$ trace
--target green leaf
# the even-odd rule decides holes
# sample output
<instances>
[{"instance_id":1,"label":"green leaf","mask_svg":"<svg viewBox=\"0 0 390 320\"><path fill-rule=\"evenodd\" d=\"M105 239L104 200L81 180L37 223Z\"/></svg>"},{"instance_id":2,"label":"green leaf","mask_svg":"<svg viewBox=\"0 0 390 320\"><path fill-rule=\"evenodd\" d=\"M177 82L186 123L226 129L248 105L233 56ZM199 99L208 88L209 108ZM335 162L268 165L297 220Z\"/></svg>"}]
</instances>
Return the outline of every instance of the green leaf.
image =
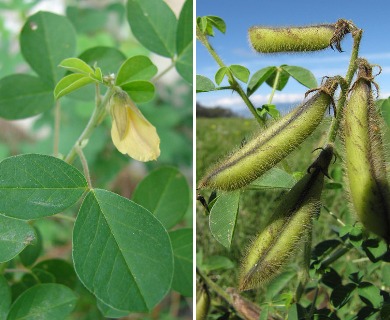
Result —
<instances>
[{"instance_id":1,"label":"green leaf","mask_svg":"<svg viewBox=\"0 0 390 320\"><path fill-rule=\"evenodd\" d=\"M217 16L206 16L206 18L211 24L213 26L217 29L222 33L225 33L226 31L226 24L223 19Z\"/></svg>"},{"instance_id":2,"label":"green leaf","mask_svg":"<svg viewBox=\"0 0 390 320\"><path fill-rule=\"evenodd\" d=\"M43 245L42 244L42 237L40 231L34 226L33 225L34 231L36 236L19 255L19 257L23 265L28 267L29 266L33 265L39 256L42 250Z\"/></svg>"},{"instance_id":3,"label":"green leaf","mask_svg":"<svg viewBox=\"0 0 390 320\"><path fill-rule=\"evenodd\" d=\"M23 155L7 158L0 162L0 199L7 199L7 201L0 201L0 214L19 219L30 220L52 215L60 212L77 202L88 187L86 180L82 174L74 167L54 157L36 154L25 154Z\"/></svg>"},{"instance_id":4,"label":"green leaf","mask_svg":"<svg viewBox=\"0 0 390 320\"><path fill-rule=\"evenodd\" d=\"M224 256L209 256L202 264L202 269L206 272L208 273L212 271L220 270L221 269L226 270L231 269L235 267L235 264L228 258Z\"/></svg>"},{"instance_id":5,"label":"green leaf","mask_svg":"<svg viewBox=\"0 0 390 320\"><path fill-rule=\"evenodd\" d=\"M76 274L72 265L68 262L64 260L60 259L51 259L45 260L40 262L34 266L33 271L37 269L43 270L49 273L54 276L56 283L62 284L70 288L75 288L76 284L78 284Z\"/></svg>"},{"instance_id":6,"label":"green leaf","mask_svg":"<svg viewBox=\"0 0 390 320\"><path fill-rule=\"evenodd\" d=\"M82 73L86 75L93 74L95 73L93 69L86 63L82 60L78 58L68 58L66 59L62 60L59 66L76 73Z\"/></svg>"},{"instance_id":7,"label":"green leaf","mask_svg":"<svg viewBox=\"0 0 390 320\"><path fill-rule=\"evenodd\" d=\"M193 229L187 228L171 231L169 234L172 245L174 257L174 274L172 284L172 288L180 293L184 296L191 297L193 293L192 260L193 250Z\"/></svg>"},{"instance_id":8,"label":"green leaf","mask_svg":"<svg viewBox=\"0 0 390 320\"><path fill-rule=\"evenodd\" d=\"M1 275L0 276L0 319L6 319L11 303L11 291L5 278Z\"/></svg>"},{"instance_id":9,"label":"green leaf","mask_svg":"<svg viewBox=\"0 0 390 320\"><path fill-rule=\"evenodd\" d=\"M235 77L239 80L245 83L247 83L249 78L250 72L246 67L239 65L230 65L229 68Z\"/></svg>"},{"instance_id":10,"label":"green leaf","mask_svg":"<svg viewBox=\"0 0 390 320\"><path fill-rule=\"evenodd\" d=\"M182 219L190 204L190 193L188 183L185 177L174 167L163 167L153 171L139 183L133 195L133 201L147 209L157 217L167 230L169 229L178 223Z\"/></svg>"},{"instance_id":11,"label":"green leaf","mask_svg":"<svg viewBox=\"0 0 390 320\"><path fill-rule=\"evenodd\" d=\"M121 318L126 316L130 313L128 311L120 310L113 308L109 306L100 300L97 299L97 306L98 308L106 318L112 318L116 319L117 318Z\"/></svg>"},{"instance_id":12,"label":"green leaf","mask_svg":"<svg viewBox=\"0 0 390 320\"><path fill-rule=\"evenodd\" d=\"M377 101L377 105L379 105L382 115L388 128L390 128L390 98L386 98L388 99L382 99Z\"/></svg>"},{"instance_id":13,"label":"green leaf","mask_svg":"<svg viewBox=\"0 0 390 320\"><path fill-rule=\"evenodd\" d=\"M367 305L373 308L380 308L383 302L383 298L380 293L380 289L375 286L371 283L367 282L363 282L359 284L358 290L358 294L361 300Z\"/></svg>"},{"instance_id":14,"label":"green leaf","mask_svg":"<svg viewBox=\"0 0 390 320\"><path fill-rule=\"evenodd\" d=\"M169 236L161 224L149 211L129 200L106 190L94 189L88 193L81 207L74 226L73 235L73 259L76 272L85 287L111 308L132 312L145 312L151 310L166 294L170 288L173 275L173 256Z\"/></svg>"},{"instance_id":15,"label":"green leaf","mask_svg":"<svg viewBox=\"0 0 390 320\"><path fill-rule=\"evenodd\" d=\"M206 33L205 32L207 28L207 17L205 16L203 17L197 17L197 25L199 29L200 29L202 33Z\"/></svg>"},{"instance_id":16,"label":"green leaf","mask_svg":"<svg viewBox=\"0 0 390 320\"><path fill-rule=\"evenodd\" d=\"M227 67L222 67L216 72L215 77L215 81L219 86L220 84L223 80L223 79L229 70L229 68Z\"/></svg>"},{"instance_id":17,"label":"green leaf","mask_svg":"<svg viewBox=\"0 0 390 320\"><path fill-rule=\"evenodd\" d=\"M213 206L210 213L209 220L210 229L215 239L227 248L230 248L235 228L239 205L240 194L240 190L237 191L229 192L221 194Z\"/></svg>"},{"instance_id":18,"label":"green leaf","mask_svg":"<svg viewBox=\"0 0 390 320\"><path fill-rule=\"evenodd\" d=\"M27 118L41 113L53 107L54 101L52 89L49 85L45 83L39 78L34 76L22 74L14 74L0 79L0 117L11 120Z\"/></svg>"},{"instance_id":19,"label":"green leaf","mask_svg":"<svg viewBox=\"0 0 390 320\"><path fill-rule=\"evenodd\" d=\"M261 69L254 73L249 82L247 90L248 96L252 95L276 70L276 66L271 66Z\"/></svg>"},{"instance_id":20,"label":"green leaf","mask_svg":"<svg viewBox=\"0 0 390 320\"><path fill-rule=\"evenodd\" d=\"M79 59L81 59L93 67L95 64L103 70L105 74L113 73L117 71L126 59L126 56L122 52L115 48L102 46L98 46L88 49L79 55Z\"/></svg>"},{"instance_id":21,"label":"green leaf","mask_svg":"<svg viewBox=\"0 0 390 320\"><path fill-rule=\"evenodd\" d=\"M382 307L380 311L380 319L390 319L390 303L386 302L385 302Z\"/></svg>"},{"instance_id":22,"label":"green leaf","mask_svg":"<svg viewBox=\"0 0 390 320\"><path fill-rule=\"evenodd\" d=\"M166 57L174 57L176 49L175 43L177 22L175 15L168 5L164 1L158 0L150 0L146 1L140 0L129 0L127 3L127 16L132 32L141 44L153 52Z\"/></svg>"},{"instance_id":23,"label":"green leaf","mask_svg":"<svg viewBox=\"0 0 390 320\"><path fill-rule=\"evenodd\" d=\"M247 188L254 189L279 188L286 189L291 189L295 185L297 181L289 174L285 171L281 169L277 168L272 168L262 176L250 184Z\"/></svg>"},{"instance_id":24,"label":"green leaf","mask_svg":"<svg viewBox=\"0 0 390 320\"><path fill-rule=\"evenodd\" d=\"M381 278L385 286L390 286L390 265L388 264L384 264L382 268L382 278Z\"/></svg>"},{"instance_id":25,"label":"green leaf","mask_svg":"<svg viewBox=\"0 0 390 320\"><path fill-rule=\"evenodd\" d=\"M16 219L10 218L0 215L0 263L8 261L12 259L16 256L28 245L36 238L36 236L32 227L24 221ZM3 200L2 202L7 202Z\"/></svg>"},{"instance_id":26,"label":"green leaf","mask_svg":"<svg viewBox=\"0 0 390 320\"><path fill-rule=\"evenodd\" d=\"M75 73L66 76L59 81L56 86L54 90L54 95L56 99L58 99L62 97L89 84L94 82L95 81L91 78L83 74L79 73Z\"/></svg>"},{"instance_id":27,"label":"green leaf","mask_svg":"<svg viewBox=\"0 0 390 320\"><path fill-rule=\"evenodd\" d=\"M125 83L121 85L121 88L128 93L132 100L136 103L140 103L147 102L153 99L154 98L155 90L153 83L146 81L138 80L140 81L132 81Z\"/></svg>"},{"instance_id":28,"label":"green leaf","mask_svg":"<svg viewBox=\"0 0 390 320\"><path fill-rule=\"evenodd\" d=\"M332 303L335 308L339 309L345 305L351 298L352 292L356 289L356 285L352 283L350 283L344 286L342 285L336 287L332 292L330 299Z\"/></svg>"},{"instance_id":29,"label":"green leaf","mask_svg":"<svg viewBox=\"0 0 390 320\"><path fill-rule=\"evenodd\" d=\"M176 37L176 49L177 55L176 64L176 68L179 74L188 82L192 85L193 77L193 70L192 66L193 64L193 0L186 0L182 8L178 21Z\"/></svg>"},{"instance_id":30,"label":"green leaf","mask_svg":"<svg viewBox=\"0 0 390 320\"><path fill-rule=\"evenodd\" d=\"M272 89L274 86L274 81L275 83L277 73L281 74L279 76L278 84L276 86L276 90L281 91L286 85L288 81L290 76L287 72L282 69L276 68L276 72L272 73L266 80L266 82Z\"/></svg>"},{"instance_id":31,"label":"green leaf","mask_svg":"<svg viewBox=\"0 0 390 320\"><path fill-rule=\"evenodd\" d=\"M122 64L126 60L126 56L122 52L117 49L110 47L98 46L89 49L80 54L78 57L87 63L92 66L99 66L105 75L116 73ZM86 86L70 94L69 97L81 100L90 101L95 98L95 86ZM102 94L106 91L106 86L100 86Z\"/></svg>"},{"instance_id":32,"label":"green leaf","mask_svg":"<svg viewBox=\"0 0 390 320\"><path fill-rule=\"evenodd\" d=\"M208 78L204 76L200 75L196 75L196 92L206 92L213 91L215 88L215 86L213 82Z\"/></svg>"},{"instance_id":33,"label":"green leaf","mask_svg":"<svg viewBox=\"0 0 390 320\"><path fill-rule=\"evenodd\" d=\"M312 88L316 88L318 86L316 78L310 70L297 66L292 66L284 65L280 67L285 71L292 77L300 83L310 89Z\"/></svg>"},{"instance_id":34,"label":"green leaf","mask_svg":"<svg viewBox=\"0 0 390 320\"><path fill-rule=\"evenodd\" d=\"M372 262L376 262L378 261L387 253L388 249L387 245L385 241L377 238L370 238L366 240L365 240L362 245L363 249L366 253L369 258Z\"/></svg>"},{"instance_id":35,"label":"green leaf","mask_svg":"<svg viewBox=\"0 0 390 320\"><path fill-rule=\"evenodd\" d=\"M296 276L296 272L294 271L286 271L277 276L276 278L271 281L267 287L266 292L266 299L270 300L270 301L286 287L287 287Z\"/></svg>"},{"instance_id":36,"label":"green leaf","mask_svg":"<svg viewBox=\"0 0 390 320\"><path fill-rule=\"evenodd\" d=\"M21 52L26 60L42 79L53 87L65 73L63 69L58 67L59 63L63 60L74 55L76 46L76 36L75 31L71 23L66 17L51 13L41 11L29 17L22 29L20 39Z\"/></svg>"},{"instance_id":37,"label":"green leaf","mask_svg":"<svg viewBox=\"0 0 390 320\"><path fill-rule=\"evenodd\" d=\"M17 300L12 305L7 320L37 319L42 320L52 320L54 319L59 320L66 319L68 315L72 312L75 307L77 300L77 296L68 288L59 284L39 284L27 290L19 296Z\"/></svg>"},{"instance_id":38,"label":"green leaf","mask_svg":"<svg viewBox=\"0 0 390 320\"><path fill-rule=\"evenodd\" d=\"M128 59L123 63L119 69L115 84L119 86L127 82L138 80L149 80L157 74L157 68L148 57L142 55L138 55L132 57Z\"/></svg>"},{"instance_id":39,"label":"green leaf","mask_svg":"<svg viewBox=\"0 0 390 320\"><path fill-rule=\"evenodd\" d=\"M101 70L102 69L98 67L95 69L95 73L94 75L97 80L101 82L103 81L103 75Z\"/></svg>"}]
</instances>

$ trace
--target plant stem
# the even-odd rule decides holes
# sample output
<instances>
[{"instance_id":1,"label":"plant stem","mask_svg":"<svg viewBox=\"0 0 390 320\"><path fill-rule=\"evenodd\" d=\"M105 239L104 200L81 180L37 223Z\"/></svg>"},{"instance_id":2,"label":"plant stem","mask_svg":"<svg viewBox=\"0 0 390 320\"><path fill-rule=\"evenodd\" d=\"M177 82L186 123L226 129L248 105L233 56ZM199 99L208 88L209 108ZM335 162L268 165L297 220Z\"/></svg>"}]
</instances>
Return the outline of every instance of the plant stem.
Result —
<instances>
[{"instance_id":1,"label":"plant stem","mask_svg":"<svg viewBox=\"0 0 390 320\"><path fill-rule=\"evenodd\" d=\"M76 147L76 152L78 155L82 164L83 169L85 177L86 177L89 188L92 189L92 185L90 175L87 161L80 145Z\"/></svg>"},{"instance_id":2,"label":"plant stem","mask_svg":"<svg viewBox=\"0 0 390 320\"><path fill-rule=\"evenodd\" d=\"M268 100L268 104L272 104L272 102L274 95L276 91L277 86L279 82L281 72L280 68L277 68L277 70L273 85L272 90L270 96Z\"/></svg>"},{"instance_id":3,"label":"plant stem","mask_svg":"<svg viewBox=\"0 0 390 320\"><path fill-rule=\"evenodd\" d=\"M84 148L87 144L89 139L92 134L94 129L101 123L104 118L106 114L106 106L109 102L110 98L115 90L113 87L109 87L106 93L98 105L97 103L96 106L87 125L82 133L75 143L65 159L65 162L72 164L77 154L77 148Z\"/></svg>"},{"instance_id":4,"label":"plant stem","mask_svg":"<svg viewBox=\"0 0 390 320\"><path fill-rule=\"evenodd\" d=\"M174 67L175 67L175 61L176 60L172 59L172 63L164 70L153 79L153 83L155 83L159 80Z\"/></svg>"},{"instance_id":5,"label":"plant stem","mask_svg":"<svg viewBox=\"0 0 390 320\"><path fill-rule=\"evenodd\" d=\"M74 223L76 220L76 218L62 214L57 214L52 217L57 218L59 218L65 220L70 221Z\"/></svg>"},{"instance_id":6,"label":"plant stem","mask_svg":"<svg viewBox=\"0 0 390 320\"><path fill-rule=\"evenodd\" d=\"M348 252L353 248L353 245L349 243L343 247L339 249L330 256L328 258L324 259L320 266L323 268L325 268L338 259Z\"/></svg>"},{"instance_id":7,"label":"plant stem","mask_svg":"<svg viewBox=\"0 0 390 320\"><path fill-rule=\"evenodd\" d=\"M336 117L332 119L332 123L328 135L327 143L334 143L336 139L339 126L342 118L344 103L345 105L347 95L347 91L350 86L357 67L356 64L356 59L358 58L359 50L360 43L363 31L361 29L357 29L353 34L353 41L354 39L353 46L351 56L347 73L345 77L345 83L340 83L341 91L337 105L336 111Z\"/></svg>"},{"instance_id":8,"label":"plant stem","mask_svg":"<svg viewBox=\"0 0 390 320\"><path fill-rule=\"evenodd\" d=\"M340 225L344 227L345 225L346 224L342 221L332 212L325 206L323 206L326 211L335 219L336 219L336 220Z\"/></svg>"},{"instance_id":9,"label":"plant stem","mask_svg":"<svg viewBox=\"0 0 390 320\"><path fill-rule=\"evenodd\" d=\"M207 286L222 298L229 304L230 304L231 306L232 302L230 295L226 292L218 285L214 282L207 276L201 271L197 268L196 267L196 271L199 276L203 279Z\"/></svg>"},{"instance_id":10,"label":"plant stem","mask_svg":"<svg viewBox=\"0 0 390 320\"><path fill-rule=\"evenodd\" d=\"M264 121L257 112L255 107L250 100L240 85L235 79L230 72L227 72L228 79L232 89L236 91L240 96L252 114L260 125L264 125L265 123ZM203 34L197 26L196 31L198 40L203 44L214 59L220 67L227 67L223 62L209 42L207 36Z\"/></svg>"},{"instance_id":11,"label":"plant stem","mask_svg":"<svg viewBox=\"0 0 390 320\"><path fill-rule=\"evenodd\" d=\"M59 138L60 124L61 110L61 106L59 100L57 100L55 105L54 122L53 149L53 153L54 157L58 157L59 151Z\"/></svg>"},{"instance_id":12,"label":"plant stem","mask_svg":"<svg viewBox=\"0 0 390 320\"><path fill-rule=\"evenodd\" d=\"M313 314L315 309L315 304L318 297L319 289L318 283L317 286L315 290L315 294L312 302L311 305L308 317L308 319L312 319Z\"/></svg>"}]
</instances>

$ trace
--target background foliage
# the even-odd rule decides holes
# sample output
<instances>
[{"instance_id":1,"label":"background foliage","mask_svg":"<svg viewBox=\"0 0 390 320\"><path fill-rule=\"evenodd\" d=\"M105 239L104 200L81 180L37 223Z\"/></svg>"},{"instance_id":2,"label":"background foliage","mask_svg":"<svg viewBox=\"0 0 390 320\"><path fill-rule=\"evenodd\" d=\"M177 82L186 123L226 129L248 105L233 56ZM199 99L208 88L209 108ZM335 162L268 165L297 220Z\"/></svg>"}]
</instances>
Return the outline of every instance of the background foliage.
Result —
<instances>
[{"instance_id":1,"label":"background foliage","mask_svg":"<svg viewBox=\"0 0 390 320\"><path fill-rule=\"evenodd\" d=\"M192 212L190 187L192 174L192 0L176 4L175 13L163 1L157 0L150 7L142 1L127 1L89 2L82 5L74 2L64 3L64 16L48 12L31 13L41 5L39 1L14 1L0 4L1 54L0 105L0 173L1 178L0 253L0 319L18 319L38 312L45 319L164 318L191 318L192 274ZM116 72L126 59L138 55L149 56L160 72L155 81L156 91L153 100L138 105L143 114L156 128L161 140L161 155L157 161L146 163L137 162L119 153L113 145L110 136L111 122L108 117L94 132L84 151L88 164L94 189L89 190L82 204L81 197L88 189L80 161L76 159L74 167L47 155L53 154L55 119L60 119L58 153L60 158L67 154L86 125L95 105L93 86L86 86L62 98L60 109L54 108L53 86L65 75L71 74L57 65L65 58L78 57L93 66L95 62L105 75ZM145 296L137 298L136 292L128 292L131 299L118 296L122 285L125 290L139 288ZM10 18L20 23L21 32L9 29ZM138 282L135 286L127 282L126 272L131 272ZM104 265L96 268L98 281L88 278L97 265ZM114 276L107 282L103 282L110 268ZM162 256L154 262L148 261L148 255ZM118 256L128 263L122 265L117 263ZM134 310L148 313L127 315ZM98 237L96 243L91 242L92 233ZM21 194L22 184L30 193ZM39 200L45 202L45 210L40 207ZM114 250L109 241L120 245ZM165 32L152 33L156 28ZM143 100L138 88L135 92ZM149 280L145 278L145 272L149 272Z\"/></svg>"}]
</instances>

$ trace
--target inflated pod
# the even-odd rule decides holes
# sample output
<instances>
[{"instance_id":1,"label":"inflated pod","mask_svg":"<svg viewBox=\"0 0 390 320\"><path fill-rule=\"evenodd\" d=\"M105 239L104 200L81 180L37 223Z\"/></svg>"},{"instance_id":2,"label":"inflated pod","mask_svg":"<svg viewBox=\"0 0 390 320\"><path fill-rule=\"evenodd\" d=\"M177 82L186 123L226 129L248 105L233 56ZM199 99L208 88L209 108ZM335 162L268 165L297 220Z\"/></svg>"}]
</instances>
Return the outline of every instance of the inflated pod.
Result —
<instances>
[{"instance_id":1,"label":"inflated pod","mask_svg":"<svg viewBox=\"0 0 390 320\"><path fill-rule=\"evenodd\" d=\"M331 105L333 101L333 95L337 85L337 80L334 78L328 78L324 85L311 98L307 100L252 139L212 167L200 181L198 187L223 190L234 190L243 187L256 179L274 166L291 152L308 137L309 137L322 121L325 112Z\"/></svg>"},{"instance_id":2,"label":"inflated pod","mask_svg":"<svg viewBox=\"0 0 390 320\"><path fill-rule=\"evenodd\" d=\"M208 288L203 285L197 290L196 297L196 320L203 320L207 319L208 311L209 313L210 303L210 298L209 293L207 289Z\"/></svg>"},{"instance_id":3,"label":"inflated pod","mask_svg":"<svg viewBox=\"0 0 390 320\"><path fill-rule=\"evenodd\" d=\"M328 145L321 153L315 162L309 167L308 172L283 198L278 207L265 228L252 242L243 260L240 274L239 289L243 291L259 287L265 284L279 273L299 247L300 243L311 231L313 218L318 215L321 207L320 198L323 187L324 179L333 155L333 145Z\"/></svg>"},{"instance_id":4,"label":"inflated pod","mask_svg":"<svg viewBox=\"0 0 390 320\"><path fill-rule=\"evenodd\" d=\"M387 174L385 157L381 131L382 124L382 120L374 102L372 90L373 79L372 72L372 68L366 60L362 59L358 59L358 72L357 79L352 88L349 100L344 109L343 136L346 154L345 164L350 196L353 206L358 218L367 229L384 238L389 242L390 240L390 189Z\"/></svg>"},{"instance_id":5,"label":"inflated pod","mask_svg":"<svg viewBox=\"0 0 390 320\"><path fill-rule=\"evenodd\" d=\"M253 48L257 51L261 53L294 52L302 52L323 50L334 45L340 53L342 51L340 43L344 36L356 28L352 22L341 19L333 24L324 24L296 27L274 27L256 26L249 28L249 40Z\"/></svg>"}]
</instances>

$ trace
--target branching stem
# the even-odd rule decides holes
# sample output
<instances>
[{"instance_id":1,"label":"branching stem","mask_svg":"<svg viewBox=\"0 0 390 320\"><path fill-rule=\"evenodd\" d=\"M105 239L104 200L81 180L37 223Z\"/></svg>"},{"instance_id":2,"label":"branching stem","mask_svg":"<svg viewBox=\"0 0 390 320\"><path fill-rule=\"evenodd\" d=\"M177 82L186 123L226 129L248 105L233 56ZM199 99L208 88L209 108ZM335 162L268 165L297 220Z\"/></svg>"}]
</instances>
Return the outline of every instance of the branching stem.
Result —
<instances>
[{"instance_id":1,"label":"branching stem","mask_svg":"<svg viewBox=\"0 0 390 320\"><path fill-rule=\"evenodd\" d=\"M65 162L72 164L77 154L77 148L84 148L87 144L89 139L92 134L94 129L102 122L106 114L106 108L112 95L115 91L114 87L109 87L106 93L102 99L101 99L100 103L96 104L95 108L87 125L82 133L75 143L65 159Z\"/></svg>"},{"instance_id":2,"label":"branching stem","mask_svg":"<svg viewBox=\"0 0 390 320\"><path fill-rule=\"evenodd\" d=\"M258 123L263 126L266 122L260 116L257 112L255 107L249 99L249 98L240 85L235 79L230 72L227 72L227 77L232 89L238 93ZM197 39L203 44L210 54L221 68L223 67L227 67L211 45L208 40L207 36L203 34L197 26Z\"/></svg>"}]
</instances>

